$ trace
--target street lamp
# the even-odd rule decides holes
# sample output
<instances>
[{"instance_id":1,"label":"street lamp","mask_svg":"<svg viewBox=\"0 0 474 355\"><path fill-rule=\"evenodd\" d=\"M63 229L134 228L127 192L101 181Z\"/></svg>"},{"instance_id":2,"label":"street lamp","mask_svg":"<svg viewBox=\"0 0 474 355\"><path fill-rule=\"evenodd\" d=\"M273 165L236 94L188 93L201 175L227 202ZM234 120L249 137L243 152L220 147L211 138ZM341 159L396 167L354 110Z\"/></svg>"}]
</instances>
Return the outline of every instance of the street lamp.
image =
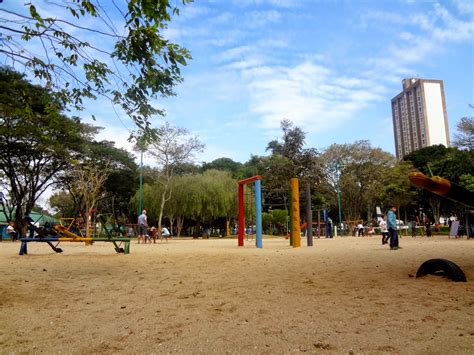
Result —
<instances>
[{"instance_id":1,"label":"street lamp","mask_svg":"<svg viewBox=\"0 0 474 355\"><path fill-rule=\"evenodd\" d=\"M338 203L338 209L339 225L342 226L342 216L341 209L340 190L339 184L340 176L340 164L338 161L335 166L336 170L336 187Z\"/></svg>"},{"instance_id":2,"label":"street lamp","mask_svg":"<svg viewBox=\"0 0 474 355\"><path fill-rule=\"evenodd\" d=\"M140 167L139 186L138 213L137 215L139 216L141 215L142 207L142 189L143 171L143 149L141 149L140 152L141 153L140 157L141 157L140 163Z\"/></svg>"}]
</instances>

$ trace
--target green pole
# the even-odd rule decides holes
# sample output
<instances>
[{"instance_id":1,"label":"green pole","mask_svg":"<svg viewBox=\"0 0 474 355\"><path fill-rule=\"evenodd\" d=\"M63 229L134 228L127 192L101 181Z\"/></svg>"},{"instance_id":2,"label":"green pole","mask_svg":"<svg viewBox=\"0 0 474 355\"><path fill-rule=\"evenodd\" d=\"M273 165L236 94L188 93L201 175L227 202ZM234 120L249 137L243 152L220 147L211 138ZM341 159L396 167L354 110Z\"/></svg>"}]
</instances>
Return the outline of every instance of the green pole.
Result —
<instances>
[{"instance_id":1,"label":"green pole","mask_svg":"<svg viewBox=\"0 0 474 355\"><path fill-rule=\"evenodd\" d=\"M140 170L139 187L139 192L138 211L138 217L141 213L142 209L142 184L143 178L142 174L143 168L143 150L141 150Z\"/></svg>"},{"instance_id":2,"label":"green pole","mask_svg":"<svg viewBox=\"0 0 474 355\"><path fill-rule=\"evenodd\" d=\"M338 208L339 226L342 226L342 218L341 207L340 192L339 181L340 177L339 172L339 167L340 169L339 163L336 164L337 174L337 179L336 184L337 192Z\"/></svg>"},{"instance_id":3,"label":"green pole","mask_svg":"<svg viewBox=\"0 0 474 355\"><path fill-rule=\"evenodd\" d=\"M290 245L293 246L293 237L292 233L293 227L293 222L292 217L293 219L292 201L292 191L290 186L289 195L289 231L287 231L289 234L290 241Z\"/></svg>"}]
</instances>

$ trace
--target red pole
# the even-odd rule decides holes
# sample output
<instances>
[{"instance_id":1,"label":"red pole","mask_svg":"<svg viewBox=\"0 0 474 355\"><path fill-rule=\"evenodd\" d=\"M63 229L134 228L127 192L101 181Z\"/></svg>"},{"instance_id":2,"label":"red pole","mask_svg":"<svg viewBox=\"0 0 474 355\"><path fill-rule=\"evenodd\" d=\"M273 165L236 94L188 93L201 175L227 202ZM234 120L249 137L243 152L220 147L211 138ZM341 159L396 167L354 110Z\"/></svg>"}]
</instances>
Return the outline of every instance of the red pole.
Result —
<instances>
[{"instance_id":1,"label":"red pole","mask_svg":"<svg viewBox=\"0 0 474 355\"><path fill-rule=\"evenodd\" d=\"M244 246L244 193L244 185L239 183L238 188L238 210L239 214L238 225L238 246Z\"/></svg>"}]
</instances>

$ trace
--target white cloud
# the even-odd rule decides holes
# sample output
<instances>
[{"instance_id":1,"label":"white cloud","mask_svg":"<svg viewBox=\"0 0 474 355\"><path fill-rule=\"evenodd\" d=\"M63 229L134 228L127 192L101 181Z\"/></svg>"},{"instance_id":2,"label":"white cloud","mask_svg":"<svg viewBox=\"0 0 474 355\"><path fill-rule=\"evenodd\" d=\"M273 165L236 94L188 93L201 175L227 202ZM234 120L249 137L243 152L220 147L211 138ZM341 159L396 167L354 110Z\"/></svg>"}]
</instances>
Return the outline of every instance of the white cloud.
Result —
<instances>
[{"instance_id":1,"label":"white cloud","mask_svg":"<svg viewBox=\"0 0 474 355\"><path fill-rule=\"evenodd\" d=\"M279 21L281 17L281 15L278 11L274 10L268 11L253 11L246 14L245 27L253 29L266 26L270 23L275 23Z\"/></svg>"}]
</instances>

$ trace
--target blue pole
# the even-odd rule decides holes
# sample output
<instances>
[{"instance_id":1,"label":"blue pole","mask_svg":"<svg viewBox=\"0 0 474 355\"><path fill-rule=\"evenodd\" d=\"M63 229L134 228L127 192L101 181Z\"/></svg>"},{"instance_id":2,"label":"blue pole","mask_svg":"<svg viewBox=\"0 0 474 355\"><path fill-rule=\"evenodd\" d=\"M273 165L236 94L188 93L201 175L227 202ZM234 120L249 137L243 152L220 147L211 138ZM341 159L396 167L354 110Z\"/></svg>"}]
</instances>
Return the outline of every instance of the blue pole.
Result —
<instances>
[{"instance_id":1,"label":"blue pole","mask_svg":"<svg viewBox=\"0 0 474 355\"><path fill-rule=\"evenodd\" d=\"M256 179L255 184L255 194L256 216L256 247L258 248L262 248L262 220L261 187L261 181Z\"/></svg>"}]
</instances>

